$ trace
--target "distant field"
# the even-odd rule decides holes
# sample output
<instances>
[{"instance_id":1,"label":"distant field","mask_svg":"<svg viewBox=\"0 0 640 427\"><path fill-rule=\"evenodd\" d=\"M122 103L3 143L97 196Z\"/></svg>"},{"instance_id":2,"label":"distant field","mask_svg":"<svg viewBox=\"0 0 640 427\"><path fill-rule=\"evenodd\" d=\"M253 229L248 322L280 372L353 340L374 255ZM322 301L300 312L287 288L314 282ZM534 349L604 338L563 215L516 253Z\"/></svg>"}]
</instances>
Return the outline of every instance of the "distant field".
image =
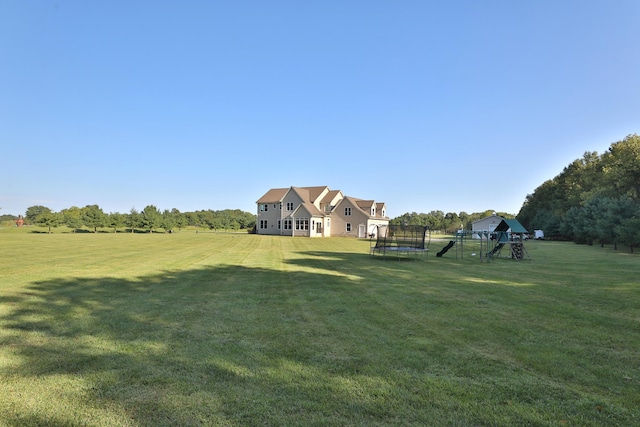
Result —
<instances>
[{"instance_id":1,"label":"distant field","mask_svg":"<svg viewBox=\"0 0 640 427\"><path fill-rule=\"evenodd\" d=\"M319 239L187 232L168 234L61 233L43 234L4 228L0 232L0 425L158 426L163 425L277 426L374 425L547 425L591 426L640 424L640 256L604 248L541 241L527 242L532 261L499 260L482 264L477 256L456 260L454 247L442 258L434 257L445 241L433 242L428 261L370 259L368 242L344 238Z\"/></svg>"}]
</instances>

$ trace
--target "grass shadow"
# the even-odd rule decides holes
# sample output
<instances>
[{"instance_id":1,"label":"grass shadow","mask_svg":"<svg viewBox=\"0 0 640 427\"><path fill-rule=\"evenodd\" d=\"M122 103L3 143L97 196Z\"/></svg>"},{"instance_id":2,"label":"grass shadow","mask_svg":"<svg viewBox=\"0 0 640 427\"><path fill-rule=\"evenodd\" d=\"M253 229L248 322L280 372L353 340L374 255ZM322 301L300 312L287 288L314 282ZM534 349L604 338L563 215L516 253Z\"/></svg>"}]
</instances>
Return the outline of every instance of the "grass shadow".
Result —
<instances>
[{"instance_id":1,"label":"grass shadow","mask_svg":"<svg viewBox=\"0 0 640 427\"><path fill-rule=\"evenodd\" d=\"M55 279L36 282L16 294L0 296L2 334L0 343L12 356L2 369L5 384L15 391L3 405L3 420L11 425L84 424L165 425L415 425L438 424L539 424L567 419L579 424L623 423L637 416L615 397L597 388L599 378L571 378L569 366L548 372L559 360L536 362L525 354L536 347L550 350L542 355L559 355L558 347L545 347L544 338L560 339L556 331L529 331L528 313L510 318L503 313L510 297L519 297L522 303L535 294L518 289L505 296L486 292L490 284L474 284L477 293L469 295L470 283L465 290L444 275L429 277L429 263L382 261L360 253L311 251L296 253L281 270L233 265L221 265L183 271L166 271L127 280L107 277ZM19 397L26 392L43 395L40 402L24 401ZM625 354L609 361L619 367L628 360ZM627 393L635 384L622 384L619 393Z\"/></svg>"},{"instance_id":2,"label":"grass shadow","mask_svg":"<svg viewBox=\"0 0 640 427\"><path fill-rule=\"evenodd\" d=\"M72 398L88 412L93 408L115 408L113 412L137 425L189 425L212 424L243 425L261 423L282 425L304 423L309 410L322 423L351 424L368 420L374 425L389 417L364 396L358 396L342 383L351 376L363 376L360 357L333 340L332 334L346 334L342 327L325 319L345 311L332 305L350 284L348 278L318 279L318 273L286 272L236 266L222 266L188 271L165 271L157 275L127 280L108 278L84 278L48 280L35 283L19 294L0 298L0 304L9 308L0 319L4 333L0 341L14 356L13 366L3 373L38 390L52 402L45 412L26 409L2 416L5 422L16 425L40 425L63 420L65 415L54 396L62 393L69 382L84 384L82 392ZM71 418L62 424L93 423L97 420ZM304 285L317 287L313 292L298 292ZM373 374L370 381L389 381ZM314 305L313 315L303 308Z\"/></svg>"}]
</instances>

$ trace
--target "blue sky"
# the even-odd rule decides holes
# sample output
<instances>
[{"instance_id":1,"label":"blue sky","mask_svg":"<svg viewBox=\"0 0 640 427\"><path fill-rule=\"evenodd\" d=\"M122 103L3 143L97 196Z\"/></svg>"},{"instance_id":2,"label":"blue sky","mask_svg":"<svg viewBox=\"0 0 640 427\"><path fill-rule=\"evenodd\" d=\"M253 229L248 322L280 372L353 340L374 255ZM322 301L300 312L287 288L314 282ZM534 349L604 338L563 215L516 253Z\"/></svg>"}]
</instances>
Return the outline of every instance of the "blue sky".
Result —
<instances>
[{"instance_id":1,"label":"blue sky","mask_svg":"<svg viewBox=\"0 0 640 427\"><path fill-rule=\"evenodd\" d=\"M489 209L517 214L527 194L587 151L605 152L611 144L640 129L640 4L637 0L593 1L282 1L0 1L0 214L20 214L35 204L57 210L96 203L106 212L127 212L152 204L163 210L240 209L255 213L255 201L270 188L326 185L350 196L386 202L391 218L407 212L477 212Z\"/></svg>"}]
</instances>

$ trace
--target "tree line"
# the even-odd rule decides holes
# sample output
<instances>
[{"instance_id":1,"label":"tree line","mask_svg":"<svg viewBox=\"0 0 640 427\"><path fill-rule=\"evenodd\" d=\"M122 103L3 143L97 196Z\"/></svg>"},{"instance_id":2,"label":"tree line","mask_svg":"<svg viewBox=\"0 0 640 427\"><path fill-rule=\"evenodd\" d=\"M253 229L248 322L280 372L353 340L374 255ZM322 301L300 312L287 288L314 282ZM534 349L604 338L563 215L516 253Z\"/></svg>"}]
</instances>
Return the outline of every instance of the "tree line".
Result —
<instances>
[{"instance_id":1,"label":"tree line","mask_svg":"<svg viewBox=\"0 0 640 427\"><path fill-rule=\"evenodd\" d=\"M81 208L75 206L56 212L47 207L38 205L27 208L23 221L27 225L36 225L46 227L50 233L52 228L64 225L75 231L85 229L95 232L99 229L110 228L114 233L119 230L133 232L141 230L151 232L159 231L170 232L190 226L215 230L254 230L256 222L255 215L238 209L232 210L228 209L219 211L205 210L190 212L181 212L177 209L166 210L160 211L155 205L149 205L140 211L133 209L128 213L106 213L97 205L88 205Z\"/></svg>"},{"instance_id":2,"label":"tree line","mask_svg":"<svg viewBox=\"0 0 640 427\"><path fill-rule=\"evenodd\" d=\"M528 230L543 229L546 237L589 244L613 244L616 249L618 244L627 245L631 252L640 245L640 137L635 133L618 142L612 143L608 151L600 155L596 152L585 152L581 159L577 159L564 168L558 176L546 181L526 197L522 207L516 217ZM110 227L115 232L121 229L154 231L158 230L169 231L189 226L207 228L213 230L254 230L256 223L256 215L237 210L181 212L176 209L160 211L152 204L139 211L133 209L128 213L104 213L98 205L88 205L82 208L72 207L55 213L45 206L33 206L27 209L24 219L26 224L36 224L50 228L65 225L74 230L85 227L95 232L100 228ZM452 233L461 228L470 230L472 222L494 214L491 210L469 214L465 212L455 213L436 210L428 213L406 213L391 220L391 224L421 225L447 233ZM503 218L514 218L510 214L498 212Z\"/></svg>"},{"instance_id":3,"label":"tree line","mask_svg":"<svg viewBox=\"0 0 640 427\"><path fill-rule=\"evenodd\" d=\"M626 136L623 140L611 144L607 152L600 155L596 152L585 152L581 159L577 159L564 168L560 174L537 187L533 193L527 196L517 218L528 229L544 229L545 236L585 244L613 244L616 249L618 244L627 245L631 251L640 245L640 137L636 134Z\"/></svg>"},{"instance_id":4,"label":"tree line","mask_svg":"<svg viewBox=\"0 0 640 427\"><path fill-rule=\"evenodd\" d=\"M514 218L514 215L502 212L496 212L489 210L483 212L471 213L462 212L458 213L451 212L445 213L440 210L435 210L428 213L406 213L389 221L391 225L415 225L428 226L432 232L442 232L446 234L451 234L461 229L470 230L473 222L491 215L495 213L504 218Z\"/></svg>"},{"instance_id":5,"label":"tree line","mask_svg":"<svg viewBox=\"0 0 640 427\"><path fill-rule=\"evenodd\" d=\"M27 209L24 218L25 224L46 227L50 233L52 228L64 225L75 231L85 229L96 232L100 229L111 228L113 232L142 230L150 232L161 230L167 232L173 230L180 230L186 227L195 227L213 230L254 230L256 223L256 215L236 209L217 210L201 210L193 212L181 212L175 209L161 211L151 204L140 211L133 209L128 213L106 213L97 205L90 205L80 208L75 206L56 212L45 206L36 205ZM430 230L438 230L443 232L452 233L461 228L471 229L471 223L494 213L490 210L469 214L465 212L455 213L447 213L437 210L426 213L407 213L390 220L390 224L400 224L429 226ZM507 213L498 213L501 217L512 218L515 216Z\"/></svg>"}]
</instances>

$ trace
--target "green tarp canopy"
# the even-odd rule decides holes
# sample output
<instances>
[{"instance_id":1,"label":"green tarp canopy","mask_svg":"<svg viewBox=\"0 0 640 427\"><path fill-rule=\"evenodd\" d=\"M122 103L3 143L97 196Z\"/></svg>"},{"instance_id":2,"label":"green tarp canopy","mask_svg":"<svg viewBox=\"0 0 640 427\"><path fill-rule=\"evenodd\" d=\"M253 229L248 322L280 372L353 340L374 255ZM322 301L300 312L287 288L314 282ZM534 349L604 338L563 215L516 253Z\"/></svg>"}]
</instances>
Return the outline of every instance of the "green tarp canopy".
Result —
<instances>
[{"instance_id":1,"label":"green tarp canopy","mask_svg":"<svg viewBox=\"0 0 640 427\"><path fill-rule=\"evenodd\" d=\"M515 219L503 219L497 226L494 231L500 231L505 232L511 229L511 233L519 234L523 233L527 233L527 230Z\"/></svg>"}]
</instances>

